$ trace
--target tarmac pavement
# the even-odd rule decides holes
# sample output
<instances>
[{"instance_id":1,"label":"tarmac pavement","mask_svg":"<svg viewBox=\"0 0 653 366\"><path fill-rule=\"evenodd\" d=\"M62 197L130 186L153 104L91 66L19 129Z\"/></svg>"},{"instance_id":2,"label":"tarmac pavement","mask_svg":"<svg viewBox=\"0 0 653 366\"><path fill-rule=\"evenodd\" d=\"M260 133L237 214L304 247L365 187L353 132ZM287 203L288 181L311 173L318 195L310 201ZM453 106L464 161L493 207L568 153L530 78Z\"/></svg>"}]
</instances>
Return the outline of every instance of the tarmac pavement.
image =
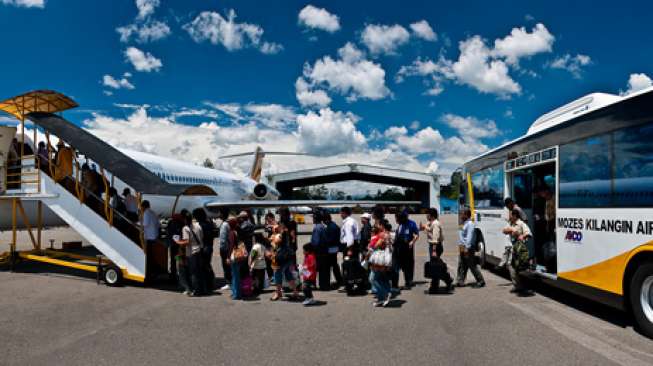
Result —
<instances>
[{"instance_id":1,"label":"tarmac pavement","mask_svg":"<svg viewBox=\"0 0 653 366\"><path fill-rule=\"evenodd\" d=\"M425 295L428 284L422 280L422 266L426 256L424 234L417 245L416 274L417 286L400 294L390 308L372 308L370 295L349 297L340 292L314 292L321 305L306 308L295 302L270 302L271 291L249 301L231 301L228 291L208 297L189 298L175 291L130 285L114 288L96 284L94 276L33 263L21 263L16 272L0 271L0 348L2 365L133 365L249 365L253 364L378 365L414 364L419 365L653 365L653 342L634 331L629 317L625 314L547 286L538 286L536 296L522 298L509 293L510 283L504 273L483 271L488 287L477 289L469 287L457 289L454 295ZM456 217L445 215L445 259L453 275L457 264ZM49 238L72 240L78 239L68 228L44 232L45 244ZM0 233L0 250L4 250L11 233ZM221 276L218 260L213 260L217 275ZM308 240L301 236L300 244Z\"/></svg>"}]
</instances>

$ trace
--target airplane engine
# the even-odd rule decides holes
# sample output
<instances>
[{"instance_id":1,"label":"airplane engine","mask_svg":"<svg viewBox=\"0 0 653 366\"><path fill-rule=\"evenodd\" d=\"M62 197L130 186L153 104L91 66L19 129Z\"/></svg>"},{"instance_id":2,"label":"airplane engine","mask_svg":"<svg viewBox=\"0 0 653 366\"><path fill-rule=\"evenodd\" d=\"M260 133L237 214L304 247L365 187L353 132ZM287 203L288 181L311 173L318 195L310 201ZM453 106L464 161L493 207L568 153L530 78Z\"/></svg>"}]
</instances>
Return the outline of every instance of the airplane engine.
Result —
<instances>
[{"instance_id":1,"label":"airplane engine","mask_svg":"<svg viewBox=\"0 0 653 366\"><path fill-rule=\"evenodd\" d=\"M269 197L270 189L269 191L268 186L262 183L259 183L254 187L253 192L255 198L263 200L264 199L268 199Z\"/></svg>"},{"instance_id":2,"label":"airplane engine","mask_svg":"<svg viewBox=\"0 0 653 366\"><path fill-rule=\"evenodd\" d=\"M273 187L267 184L263 183L259 183L254 186L252 195L254 199L261 200L273 200L279 198L279 192Z\"/></svg>"}]
</instances>

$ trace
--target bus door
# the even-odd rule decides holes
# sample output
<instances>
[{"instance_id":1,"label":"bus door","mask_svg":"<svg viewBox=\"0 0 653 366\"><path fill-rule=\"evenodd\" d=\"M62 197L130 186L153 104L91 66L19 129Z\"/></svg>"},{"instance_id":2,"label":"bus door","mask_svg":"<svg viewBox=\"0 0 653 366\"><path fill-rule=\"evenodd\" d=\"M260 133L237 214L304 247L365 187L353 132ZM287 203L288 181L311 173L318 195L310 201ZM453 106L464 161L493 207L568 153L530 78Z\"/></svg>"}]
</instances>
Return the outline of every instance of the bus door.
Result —
<instances>
[{"instance_id":1,"label":"bus door","mask_svg":"<svg viewBox=\"0 0 653 366\"><path fill-rule=\"evenodd\" d=\"M509 178L510 191L515 202L525 212L528 219L527 223L533 234L533 238L528 243L529 250L538 271L556 274L556 264L555 222L555 203L554 199L556 187L555 162L552 162L519 170L513 171Z\"/></svg>"}]
</instances>

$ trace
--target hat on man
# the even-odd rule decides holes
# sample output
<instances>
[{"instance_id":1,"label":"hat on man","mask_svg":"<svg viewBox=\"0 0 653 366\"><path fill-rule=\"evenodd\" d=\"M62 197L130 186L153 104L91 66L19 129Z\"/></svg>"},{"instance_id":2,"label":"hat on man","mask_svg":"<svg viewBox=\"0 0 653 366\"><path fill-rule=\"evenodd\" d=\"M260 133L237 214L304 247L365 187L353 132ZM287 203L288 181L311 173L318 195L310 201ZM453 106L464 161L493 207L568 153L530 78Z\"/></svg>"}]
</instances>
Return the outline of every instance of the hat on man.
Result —
<instances>
[{"instance_id":1,"label":"hat on man","mask_svg":"<svg viewBox=\"0 0 653 366\"><path fill-rule=\"evenodd\" d=\"M249 215L246 211L242 211L238 214L238 218L248 218L249 216Z\"/></svg>"},{"instance_id":2,"label":"hat on man","mask_svg":"<svg viewBox=\"0 0 653 366\"><path fill-rule=\"evenodd\" d=\"M363 213L361 216L361 218L363 218L369 220L371 219L371 214L367 213Z\"/></svg>"}]
</instances>

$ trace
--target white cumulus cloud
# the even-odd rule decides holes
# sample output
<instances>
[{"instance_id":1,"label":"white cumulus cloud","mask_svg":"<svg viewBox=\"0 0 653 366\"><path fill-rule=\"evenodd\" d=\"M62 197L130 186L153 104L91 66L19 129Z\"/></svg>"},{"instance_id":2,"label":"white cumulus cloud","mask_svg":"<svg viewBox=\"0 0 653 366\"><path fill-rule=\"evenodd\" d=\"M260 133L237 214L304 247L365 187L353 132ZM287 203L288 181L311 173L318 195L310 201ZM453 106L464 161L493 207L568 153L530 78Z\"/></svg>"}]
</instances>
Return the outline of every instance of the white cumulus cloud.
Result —
<instances>
[{"instance_id":1,"label":"white cumulus cloud","mask_svg":"<svg viewBox=\"0 0 653 366\"><path fill-rule=\"evenodd\" d=\"M651 78L647 75L643 73L634 73L629 76L628 84L628 88L625 92L621 92L621 95L626 95L649 88L653 86L653 82Z\"/></svg>"},{"instance_id":2,"label":"white cumulus cloud","mask_svg":"<svg viewBox=\"0 0 653 366\"><path fill-rule=\"evenodd\" d=\"M513 80L509 73L509 69L505 62L501 60L491 58L491 51L479 36L474 36L460 43L459 47L460 51L460 55L457 61L453 63L451 69L458 83L465 84L473 87L482 93L494 94L505 97L515 94L521 93L521 88L519 84Z\"/></svg>"},{"instance_id":3,"label":"white cumulus cloud","mask_svg":"<svg viewBox=\"0 0 653 366\"><path fill-rule=\"evenodd\" d=\"M299 149L304 152L317 155L334 155L366 149L367 142L365 137L356 127L359 117L351 113L345 113L337 111L333 111L328 108L323 108L317 112L311 111L297 116L299 144Z\"/></svg>"},{"instance_id":4,"label":"white cumulus cloud","mask_svg":"<svg viewBox=\"0 0 653 366\"><path fill-rule=\"evenodd\" d=\"M390 95L390 91L385 84L385 70L378 64L363 58L363 53L352 44L349 43L339 50L339 60L328 56L318 59L313 65L305 64L303 75L311 89L318 89L322 86L346 96L349 101L364 99L376 100L384 98Z\"/></svg>"},{"instance_id":5,"label":"white cumulus cloud","mask_svg":"<svg viewBox=\"0 0 653 366\"><path fill-rule=\"evenodd\" d=\"M307 82L300 76L296 81L295 85L296 93L296 97L301 106L306 107L323 107L327 106L331 103L331 99L328 95L324 90L312 90Z\"/></svg>"},{"instance_id":6,"label":"white cumulus cloud","mask_svg":"<svg viewBox=\"0 0 653 366\"><path fill-rule=\"evenodd\" d=\"M303 26L311 28L323 30L330 33L337 32L340 28L339 17L323 8L318 8L309 4L300 11L298 15L298 23Z\"/></svg>"},{"instance_id":7,"label":"white cumulus cloud","mask_svg":"<svg viewBox=\"0 0 653 366\"><path fill-rule=\"evenodd\" d=\"M410 28L417 37L428 41L437 41L437 34L433 30L429 23L425 19L417 22L410 24Z\"/></svg>"},{"instance_id":8,"label":"white cumulus cloud","mask_svg":"<svg viewBox=\"0 0 653 366\"><path fill-rule=\"evenodd\" d=\"M124 73L122 78L114 78L113 76L106 74L103 76L102 83L105 86L114 89L127 89L132 90L136 87L128 80L132 75L129 73Z\"/></svg>"},{"instance_id":9,"label":"white cumulus cloud","mask_svg":"<svg viewBox=\"0 0 653 366\"><path fill-rule=\"evenodd\" d=\"M234 103L224 104L215 104L216 110L183 108L166 116L154 116L149 112L157 107L130 106L130 114L124 118L116 118L97 113L83 123L86 129L114 146L156 154L198 164L208 158L212 159L218 168L244 175L251 166L251 158L213 160L222 155L254 151L258 145L266 151L304 152L315 154L308 156L268 156L264 162L264 174L355 162L401 168L418 171L426 171L427 166L406 152L385 147L371 149L367 146L365 136L355 128L358 117L350 113L333 111L329 109L299 115L293 129L280 129L249 121L247 108L257 104L251 103L243 105ZM207 121L197 125L189 125L177 122L176 118L185 115L206 117ZM222 116L217 116L211 111L218 111L218 106L238 117L222 121Z\"/></svg>"},{"instance_id":10,"label":"white cumulus cloud","mask_svg":"<svg viewBox=\"0 0 653 366\"><path fill-rule=\"evenodd\" d=\"M473 117L464 117L452 114L444 114L440 120L453 129L455 134L448 137L443 136L439 130L429 126L422 129L418 126L412 134L405 126L392 126L385 130L383 137L389 141L389 147L403 152L413 156L427 156L435 165L425 170L432 171L443 169L450 172L462 163L488 150L488 146L482 140L496 137L502 135L495 122L491 120L483 120Z\"/></svg>"},{"instance_id":11,"label":"white cumulus cloud","mask_svg":"<svg viewBox=\"0 0 653 366\"><path fill-rule=\"evenodd\" d=\"M167 24L161 21L153 20L154 21L149 21L143 24L136 24L136 23L116 28L116 30L120 35L120 41L125 43L130 41L133 37L137 43L146 43L160 40L165 38L171 34L171 30Z\"/></svg>"},{"instance_id":12,"label":"white cumulus cloud","mask_svg":"<svg viewBox=\"0 0 653 366\"><path fill-rule=\"evenodd\" d=\"M193 40L198 43L207 41L215 45L222 45L229 51L233 51L240 50L244 48L255 48L265 54L274 54L279 52L284 48L281 44L269 42L264 42L262 38L264 31L259 25L247 23L240 23L236 22L236 14L233 9L228 11L226 19L218 12L205 11L201 12L193 21L184 25L182 29L186 30Z\"/></svg>"},{"instance_id":13,"label":"white cumulus cloud","mask_svg":"<svg viewBox=\"0 0 653 366\"><path fill-rule=\"evenodd\" d=\"M161 60L157 58L148 52L146 53L135 47L128 47L124 53L126 58L133 66L135 70L143 72L159 71L162 66Z\"/></svg>"},{"instance_id":14,"label":"white cumulus cloud","mask_svg":"<svg viewBox=\"0 0 653 366\"><path fill-rule=\"evenodd\" d=\"M494 54L498 56L505 57L506 62L513 65L518 64L520 58L532 56L541 53L551 52L555 38L542 23L538 23L529 33L525 27L517 28L513 28L509 35L501 39L496 39L494 43Z\"/></svg>"},{"instance_id":15,"label":"white cumulus cloud","mask_svg":"<svg viewBox=\"0 0 653 366\"><path fill-rule=\"evenodd\" d=\"M138 12L137 18L143 19L153 14L156 9L160 4L160 0L136 0L135 2Z\"/></svg>"},{"instance_id":16,"label":"white cumulus cloud","mask_svg":"<svg viewBox=\"0 0 653 366\"><path fill-rule=\"evenodd\" d=\"M425 83L428 87L424 94L433 96L441 94L444 90L444 81L451 80L458 84L469 86L482 93L497 95L501 98L509 98L515 94L520 94L522 89L518 82L510 75L511 68L520 70L521 74L536 75L533 71L519 69L519 60L537 55L542 53L551 52L555 38L542 23L537 23L530 32L524 27L512 29L511 33L505 37L496 39L493 47L489 47L480 35L472 36L458 43L460 53L457 59L450 60L441 55L437 61L419 58L409 65L402 66L395 77L397 82L401 82L408 76L418 76L426 78ZM581 55L575 62L585 65L590 62L589 57Z\"/></svg>"},{"instance_id":17,"label":"white cumulus cloud","mask_svg":"<svg viewBox=\"0 0 653 366\"><path fill-rule=\"evenodd\" d=\"M45 0L2 0L2 4L14 6L18 7L33 8L44 8L45 6Z\"/></svg>"},{"instance_id":18,"label":"white cumulus cloud","mask_svg":"<svg viewBox=\"0 0 653 366\"><path fill-rule=\"evenodd\" d=\"M369 24L363 29L361 36L361 41L369 50L373 54L395 54L397 49L402 45L408 42L410 35L408 31L403 26L396 24L391 26L385 25Z\"/></svg>"},{"instance_id":19,"label":"white cumulus cloud","mask_svg":"<svg viewBox=\"0 0 653 366\"><path fill-rule=\"evenodd\" d=\"M549 62L547 66L551 68L565 70L572 74L574 78L578 79L582 78L583 67L589 66L592 62L590 56L579 54L573 56L569 54L565 54Z\"/></svg>"},{"instance_id":20,"label":"white cumulus cloud","mask_svg":"<svg viewBox=\"0 0 653 366\"><path fill-rule=\"evenodd\" d=\"M470 116L466 117L452 114L446 114L442 117L442 121L446 123L450 127L456 130L460 136L466 139L477 139L490 138L498 136L500 132L496 124L493 120L480 120L475 117Z\"/></svg>"},{"instance_id":21,"label":"white cumulus cloud","mask_svg":"<svg viewBox=\"0 0 653 366\"><path fill-rule=\"evenodd\" d=\"M295 122L296 114L292 108L278 104L249 104L244 107L244 111L251 113L256 120L265 121L266 126L274 128L279 128Z\"/></svg>"}]
</instances>

